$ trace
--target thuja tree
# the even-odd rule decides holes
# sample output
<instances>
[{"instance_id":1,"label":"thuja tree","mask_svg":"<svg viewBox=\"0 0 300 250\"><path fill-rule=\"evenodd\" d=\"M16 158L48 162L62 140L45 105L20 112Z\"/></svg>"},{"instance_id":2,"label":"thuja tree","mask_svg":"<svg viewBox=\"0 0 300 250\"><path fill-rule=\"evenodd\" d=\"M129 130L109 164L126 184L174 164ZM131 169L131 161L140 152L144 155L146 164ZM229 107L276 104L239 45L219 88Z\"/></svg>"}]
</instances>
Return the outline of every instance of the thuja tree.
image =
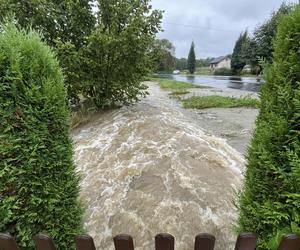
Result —
<instances>
[{"instance_id":1,"label":"thuja tree","mask_svg":"<svg viewBox=\"0 0 300 250\"><path fill-rule=\"evenodd\" d=\"M187 62L188 69L191 74L195 74L194 73L196 69L196 59L195 50L195 46L194 42L192 42L189 52Z\"/></svg>"},{"instance_id":2,"label":"thuja tree","mask_svg":"<svg viewBox=\"0 0 300 250\"><path fill-rule=\"evenodd\" d=\"M19 30L14 25L7 25L1 28L0 39L0 172L0 232L7 232L17 237L18 242L23 249L32 249L32 236L40 232L45 232L54 237L59 249L72 249L73 236L81 232L81 211L78 200L78 179L76 175L72 158L72 145L69 133L68 110L66 103L66 92L63 81L63 76L58 63L49 47L44 44L36 33Z\"/></svg>"},{"instance_id":3,"label":"thuja tree","mask_svg":"<svg viewBox=\"0 0 300 250\"><path fill-rule=\"evenodd\" d=\"M244 56L248 47L247 42L249 41L248 36L248 32L246 31L243 33L241 33L237 41L236 41L232 55L231 63L231 67L233 71L235 74L239 74L246 64L246 61Z\"/></svg>"},{"instance_id":4,"label":"thuja tree","mask_svg":"<svg viewBox=\"0 0 300 250\"><path fill-rule=\"evenodd\" d=\"M98 26L89 39L88 44L84 52L85 64L85 85L84 90L85 96L92 99L98 109L119 104L128 104L137 101L139 97L146 94L145 86L141 82L152 66L152 62L149 54L157 32L160 30L160 26L162 15L161 11L156 10L152 10L149 0L138 1L120 0L99 0Z\"/></svg>"},{"instance_id":5,"label":"thuja tree","mask_svg":"<svg viewBox=\"0 0 300 250\"><path fill-rule=\"evenodd\" d=\"M280 21L277 36L274 42L274 62L267 68L261 94L261 109L256 123L257 127L248 154L248 164L245 179L245 185L240 198L240 208L239 225L241 231L253 231L259 233L259 244L258 249L276 249L279 240L283 234L292 232L300 234L300 63L300 5L291 14L285 17Z\"/></svg>"}]
</instances>

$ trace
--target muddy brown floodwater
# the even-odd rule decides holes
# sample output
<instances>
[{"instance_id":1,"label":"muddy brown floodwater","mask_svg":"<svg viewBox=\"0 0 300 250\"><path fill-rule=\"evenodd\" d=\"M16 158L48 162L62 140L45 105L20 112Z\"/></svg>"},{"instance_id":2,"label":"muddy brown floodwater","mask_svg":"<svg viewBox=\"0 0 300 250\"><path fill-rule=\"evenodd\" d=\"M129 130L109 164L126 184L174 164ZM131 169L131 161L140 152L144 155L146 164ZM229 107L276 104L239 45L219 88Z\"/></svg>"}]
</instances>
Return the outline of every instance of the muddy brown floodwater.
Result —
<instances>
[{"instance_id":1,"label":"muddy brown floodwater","mask_svg":"<svg viewBox=\"0 0 300 250\"><path fill-rule=\"evenodd\" d=\"M120 233L126 233L133 236L136 249L154 249L154 236L158 233L167 232L175 236L175 247L179 250L193 249L194 238L196 234L204 232L211 233L216 236L216 249L222 250L231 249L235 240L234 225L236 218L236 210L233 204L235 197L235 192L240 186L242 178L241 170L244 164L244 158L222 139L206 134L190 115L172 100L155 83L149 83L150 96L134 106L119 109L96 115L92 122L75 130L73 136L75 147L75 160L77 169L81 176L81 200L86 209L84 220L87 233L94 237L97 249L113 249L112 237Z\"/></svg>"}]
</instances>

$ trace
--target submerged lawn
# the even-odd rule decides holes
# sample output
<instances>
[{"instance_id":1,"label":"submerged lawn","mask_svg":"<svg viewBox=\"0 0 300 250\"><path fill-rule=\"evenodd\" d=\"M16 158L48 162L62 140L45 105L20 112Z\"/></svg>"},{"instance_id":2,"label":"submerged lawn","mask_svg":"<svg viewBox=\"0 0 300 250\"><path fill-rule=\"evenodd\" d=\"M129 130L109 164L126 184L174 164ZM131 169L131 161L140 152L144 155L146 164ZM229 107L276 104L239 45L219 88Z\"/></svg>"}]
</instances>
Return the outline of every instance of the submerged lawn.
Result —
<instances>
[{"instance_id":1,"label":"submerged lawn","mask_svg":"<svg viewBox=\"0 0 300 250\"><path fill-rule=\"evenodd\" d=\"M244 107L249 107L258 108L259 104L259 100L248 97L241 98L231 97L227 97L214 95L212 96L194 96L183 100L183 104L184 108L191 108L200 109L218 107L223 108Z\"/></svg>"},{"instance_id":2,"label":"submerged lawn","mask_svg":"<svg viewBox=\"0 0 300 250\"><path fill-rule=\"evenodd\" d=\"M202 86L191 84L193 83L188 83L180 81L172 80L169 79L153 78L153 82L154 81L158 82L161 88L170 89L178 89L195 88L207 88L206 86Z\"/></svg>"}]
</instances>

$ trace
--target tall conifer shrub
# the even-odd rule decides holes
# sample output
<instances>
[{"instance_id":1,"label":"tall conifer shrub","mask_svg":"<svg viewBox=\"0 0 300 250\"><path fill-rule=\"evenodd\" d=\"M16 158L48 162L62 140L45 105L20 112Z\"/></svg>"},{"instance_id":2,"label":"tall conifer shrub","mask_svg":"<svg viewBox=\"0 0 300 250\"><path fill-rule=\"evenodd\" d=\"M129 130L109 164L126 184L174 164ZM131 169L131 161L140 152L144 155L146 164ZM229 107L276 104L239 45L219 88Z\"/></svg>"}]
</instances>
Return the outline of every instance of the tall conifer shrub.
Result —
<instances>
[{"instance_id":1,"label":"tall conifer shrub","mask_svg":"<svg viewBox=\"0 0 300 250\"><path fill-rule=\"evenodd\" d=\"M248 154L248 164L245 179L245 185L240 198L240 209L239 226L241 231L253 231L259 234L259 249L275 249L282 235L291 232L300 233L300 62L300 5L295 11L281 20L276 38L274 42L274 60L272 65L268 66L264 76L266 81L263 85L261 95L261 109L256 123L257 127Z\"/></svg>"},{"instance_id":2,"label":"tall conifer shrub","mask_svg":"<svg viewBox=\"0 0 300 250\"><path fill-rule=\"evenodd\" d=\"M195 50L195 46L194 42L192 42L189 52L187 61L188 67L189 72L193 75L196 69L196 59Z\"/></svg>"},{"instance_id":3,"label":"tall conifer shrub","mask_svg":"<svg viewBox=\"0 0 300 250\"><path fill-rule=\"evenodd\" d=\"M69 132L68 109L66 103L66 91L64 87L63 78L59 65L50 48L41 42L39 35L33 32L26 33L12 25L5 25L0 34L0 232L7 232L17 237L19 245L24 249L32 249L32 236L40 232L45 232L53 237L59 249L72 249L73 236L81 231L81 211L78 200L78 179L76 175L72 158L73 151Z\"/></svg>"}]
</instances>

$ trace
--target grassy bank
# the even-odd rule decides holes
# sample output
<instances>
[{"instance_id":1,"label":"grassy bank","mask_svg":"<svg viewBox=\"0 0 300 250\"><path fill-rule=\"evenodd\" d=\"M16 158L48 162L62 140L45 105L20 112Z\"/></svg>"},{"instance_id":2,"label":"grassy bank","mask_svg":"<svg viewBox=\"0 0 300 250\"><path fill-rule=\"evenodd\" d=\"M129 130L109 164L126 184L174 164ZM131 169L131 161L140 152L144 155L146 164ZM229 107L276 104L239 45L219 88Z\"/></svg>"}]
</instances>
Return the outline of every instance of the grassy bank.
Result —
<instances>
[{"instance_id":1,"label":"grassy bank","mask_svg":"<svg viewBox=\"0 0 300 250\"><path fill-rule=\"evenodd\" d=\"M247 107L258 108L259 104L259 100L248 97L241 98L231 97L227 97L214 95L212 96L196 96L188 98L184 100L183 99L183 104L184 108L190 108L201 109L218 107L221 108L245 107Z\"/></svg>"},{"instance_id":2,"label":"grassy bank","mask_svg":"<svg viewBox=\"0 0 300 250\"><path fill-rule=\"evenodd\" d=\"M205 86L201 86L190 83L179 81L167 79L157 78L153 78L152 80L159 83L160 87L166 89L172 89L176 90L190 88L208 88Z\"/></svg>"}]
</instances>

